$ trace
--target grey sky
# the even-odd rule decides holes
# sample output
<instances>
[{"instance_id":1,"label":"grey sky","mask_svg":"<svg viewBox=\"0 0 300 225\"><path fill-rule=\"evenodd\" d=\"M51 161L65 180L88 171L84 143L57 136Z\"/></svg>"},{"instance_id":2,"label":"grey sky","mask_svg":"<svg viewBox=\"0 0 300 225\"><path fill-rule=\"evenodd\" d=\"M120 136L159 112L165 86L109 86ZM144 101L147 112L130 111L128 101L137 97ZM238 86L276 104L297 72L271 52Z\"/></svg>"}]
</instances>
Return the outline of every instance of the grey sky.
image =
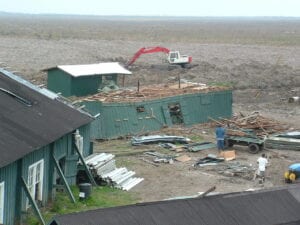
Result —
<instances>
[{"instance_id":1,"label":"grey sky","mask_svg":"<svg viewBox=\"0 0 300 225\"><path fill-rule=\"evenodd\" d=\"M81 14L104 15L130 15L153 16L292 16L300 17L300 0L149 0L145 1L141 0L84 0L86 1L67 0L0 0L0 11L30 13L46 13L69 14Z\"/></svg>"}]
</instances>

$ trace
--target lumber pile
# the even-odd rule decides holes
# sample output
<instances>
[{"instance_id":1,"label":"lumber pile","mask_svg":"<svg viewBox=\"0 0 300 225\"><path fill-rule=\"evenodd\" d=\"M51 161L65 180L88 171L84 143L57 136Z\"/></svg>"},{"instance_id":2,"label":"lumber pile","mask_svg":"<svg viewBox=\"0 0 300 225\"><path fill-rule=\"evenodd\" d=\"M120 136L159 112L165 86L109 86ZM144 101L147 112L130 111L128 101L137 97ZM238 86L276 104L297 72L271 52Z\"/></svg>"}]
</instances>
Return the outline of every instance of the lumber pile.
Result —
<instances>
[{"instance_id":1,"label":"lumber pile","mask_svg":"<svg viewBox=\"0 0 300 225\"><path fill-rule=\"evenodd\" d=\"M197 85L195 84L191 85L187 85L180 87L175 88L174 85L168 84L170 85L162 84L160 85L144 86L139 88L125 89L120 89L108 92L100 92L96 94L86 97L77 99L75 102L86 101L90 101L113 102L135 102L147 100L158 99L171 96L188 94L192 93L207 92L219 91L229 89L225 87L209 86Z\"/></svg>"},{"instance_id":2,"label":"lumber pile","mask_svg":"<svg viewBox=\"0 0 300 225\"><path fill-rule=\"evenodd\" d=\"M249 132L258 137L262 137L267 136L271 134L280 132L286 130L286 129L285 125L279 122L269 118L267 118L263 116L258 112L254 112L248 115L244 115L241 113L238 115L236 115L230 119L222 119L219 121L214 121L219 124L220 124L225 127L226 127L226 131L228 135L237 136L249 136Z\"/></svg>"}]
</instances>

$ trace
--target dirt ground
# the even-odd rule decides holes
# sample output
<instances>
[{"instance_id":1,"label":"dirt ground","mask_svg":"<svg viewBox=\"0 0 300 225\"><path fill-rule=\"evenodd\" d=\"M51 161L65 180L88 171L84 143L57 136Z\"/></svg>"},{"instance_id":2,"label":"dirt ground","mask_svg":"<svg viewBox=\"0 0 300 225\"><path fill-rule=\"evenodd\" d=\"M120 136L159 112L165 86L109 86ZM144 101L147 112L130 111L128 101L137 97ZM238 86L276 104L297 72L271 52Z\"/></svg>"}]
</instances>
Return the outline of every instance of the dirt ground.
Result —
<instances>
[{"instance_id":1,"label":"dirt ground","mask_svg":"<svg viewBox=\"0 0 300 225\"><path fill-rule=\"evenodd\" d=\"M207 84L231 85L233 89L233 113L258 111L263 115L289 124L291 128L300 129L300 103L288 103L288 97L300 96L300 19L211 19L141 18L81 17L71 16L45 16L0 14L0 66L30 80L36 84L46 84L46 75L42 70L56 65L81 64L116 61L123 63L129 60L140 47L163 46L193 57L193 67L189 69L171 68L164 61L164 54L160 53L141 56L130 69L134 74L126 79L126 86L137 86L137 79L142 84L168 83L179 78ZM251 188L263 188L255 182L235 177L226 177L209 168L194 169L190 166L199 158L209 153L216 153L216 148L196 153L185 153L192 157L191 161L183 163L166 164L156 167L139 159L139 155L118 157L118 162L136 171L138 175L146 179L132 190L143 201L159 200L176 196L194 195L215 185L217 192L241 191ZM263 187L270 187L284 184L282 174L290 163L300 160L300 152L274 150L265 152L271 157L271 164L268 170L268 177ZM235 147L238 162L255 165L258 156L249 154L244 148ZM127 145L126 141L117 141L96 144L98 151L107 151L116 149L118 145ZM206 140L213 140L213 131L203 127L205 134L199 129L199 135Z\"/></svg>"}]
</instances>

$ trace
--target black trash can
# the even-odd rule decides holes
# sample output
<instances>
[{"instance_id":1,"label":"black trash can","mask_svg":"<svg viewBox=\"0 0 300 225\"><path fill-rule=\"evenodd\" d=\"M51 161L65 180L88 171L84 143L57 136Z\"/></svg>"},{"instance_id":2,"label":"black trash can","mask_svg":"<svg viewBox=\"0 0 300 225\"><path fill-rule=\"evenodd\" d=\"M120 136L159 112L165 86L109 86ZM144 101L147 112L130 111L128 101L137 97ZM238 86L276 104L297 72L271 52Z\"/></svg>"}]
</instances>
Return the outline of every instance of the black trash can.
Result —
<instances>
[{"instance_id":1,"label":"black trash can","mask_svg":"<svg viewBox=\"0 0 300 225\"><path fill-rule=\"evenodd\" d=\"M79 195L80 199L84 199L88 198L91 194L92 190L92 185L89 183L83 183L79 184L79 191L80 191Z\"/></svg>"}]
</instances>

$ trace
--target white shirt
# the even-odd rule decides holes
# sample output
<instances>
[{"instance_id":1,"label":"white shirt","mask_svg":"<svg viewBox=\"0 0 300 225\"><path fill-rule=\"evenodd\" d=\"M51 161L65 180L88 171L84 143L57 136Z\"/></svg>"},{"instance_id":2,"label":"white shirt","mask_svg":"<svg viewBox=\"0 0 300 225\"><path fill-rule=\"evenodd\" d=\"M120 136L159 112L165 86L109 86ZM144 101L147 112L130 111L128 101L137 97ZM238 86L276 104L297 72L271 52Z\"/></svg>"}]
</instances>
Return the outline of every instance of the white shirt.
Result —
<instances>
[{"instance_id":1,"label":"white shirt","mask_svg":"<svg viewBox=\"0 0 300 225\"><path fill-rule=\"evenodd\" d=\"M268 160L266 158L262 157L260 157L257 161L259 165L259 170L261 171L265 171L266 165L268 164Z\"/></svg>"}]
</instances>

